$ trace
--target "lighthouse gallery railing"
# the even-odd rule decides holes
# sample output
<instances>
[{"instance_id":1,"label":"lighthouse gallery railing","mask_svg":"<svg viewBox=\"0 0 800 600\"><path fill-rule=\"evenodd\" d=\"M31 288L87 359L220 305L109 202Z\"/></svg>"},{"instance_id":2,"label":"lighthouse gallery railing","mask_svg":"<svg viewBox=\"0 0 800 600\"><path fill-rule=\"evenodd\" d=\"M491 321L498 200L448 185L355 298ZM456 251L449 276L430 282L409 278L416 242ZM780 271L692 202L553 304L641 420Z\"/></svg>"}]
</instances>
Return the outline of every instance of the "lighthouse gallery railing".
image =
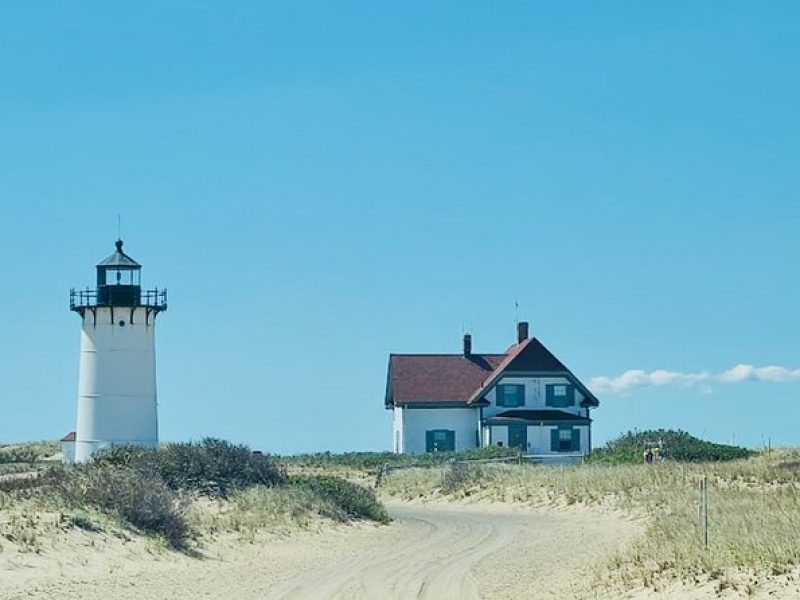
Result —
<instances>
[{"instance_id":1,"label":"lighthouse gallery railing","mask_svg":"<svg viewBox=\"0 0 800 600\"><path fill-rule=\"evenodd\" d=\"M98 302L98 295L97 290L88 289L82 290L70 289L70 309L73 310L84 308L90 308L110 305L110 303L102 302ZM141 291L136 306L141 307L152 308L158 310L165 310L167 306L167 289L154 289Z\"/></svg>"}]
</instances>

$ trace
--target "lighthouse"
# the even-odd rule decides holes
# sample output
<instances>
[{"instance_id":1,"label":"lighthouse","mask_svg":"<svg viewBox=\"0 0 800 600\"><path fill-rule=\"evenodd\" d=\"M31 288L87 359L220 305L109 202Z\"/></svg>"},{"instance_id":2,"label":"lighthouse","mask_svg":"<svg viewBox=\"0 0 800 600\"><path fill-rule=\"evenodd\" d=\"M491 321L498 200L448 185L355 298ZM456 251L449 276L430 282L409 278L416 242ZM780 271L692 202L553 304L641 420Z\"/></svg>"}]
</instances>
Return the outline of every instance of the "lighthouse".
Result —
<instances>
[{"instance_id":1,"label":"lighthouse","mask_svg":"<svg viewBox=\"0 0 800 600\"><path fill-rule=\"evenodd\" d=\"M158 429L155 352L155 318L168 307L166 289L141 290L141 265L124 252L122 240L117 240L115 252L96 266L97 280L95 289L70 290L70 309L80 315L82 322L80 348L78 400L74 453L74 462L86 462L99 450L114 446L134 446L155 447L158 442Z\"/></svg>"}]
</instances>

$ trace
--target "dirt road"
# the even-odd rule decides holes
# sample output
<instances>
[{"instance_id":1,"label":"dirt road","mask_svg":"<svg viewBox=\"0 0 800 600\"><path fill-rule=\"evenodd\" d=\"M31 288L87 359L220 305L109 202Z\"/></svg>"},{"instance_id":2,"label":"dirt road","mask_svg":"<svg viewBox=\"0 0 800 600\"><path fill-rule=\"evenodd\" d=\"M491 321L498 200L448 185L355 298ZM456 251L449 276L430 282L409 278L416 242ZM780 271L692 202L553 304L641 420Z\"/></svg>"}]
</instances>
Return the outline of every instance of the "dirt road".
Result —
<instances>
[{"instance_id":1,"label":"dirt road","mask_svg":"<svg viewBox=\"0 0 800 600\"><path fill-rule=\"evenodd\" d=\"M408 505L389 505L397 522L388 527L346 527L320 533L305 533L265 543L239 544L210 550L206 559L141 557L137 560L130 556L104 567L75 570L60 563L58 573L17 582L17 586L0 571L0 591L0 598L39 598L194 599L198 598L275 599L370 599L573 598L586 589L584 575L598 557L631 539L640 530L636 525L615 515L584 510L533 511L501 506L483 507Z\"/></svg>"},{"instance_id":2,"label":"dirt road","mask_svg":"<svg viewBox=\"0 0 800 600\"><path fill-rule=\"evenodd\" d=\"M398 522L396 535L370 545L357 561L346 558L301 574L273 590L268 597L281 599L298 598L398 598L443 599L568 597L580 587L576 580L593 558L622 541L635 529L628 524L610 524L606 518L572 513L535 513L498 508L431 507L392 505L392 511Z\"/></svg>"}]
</instances>

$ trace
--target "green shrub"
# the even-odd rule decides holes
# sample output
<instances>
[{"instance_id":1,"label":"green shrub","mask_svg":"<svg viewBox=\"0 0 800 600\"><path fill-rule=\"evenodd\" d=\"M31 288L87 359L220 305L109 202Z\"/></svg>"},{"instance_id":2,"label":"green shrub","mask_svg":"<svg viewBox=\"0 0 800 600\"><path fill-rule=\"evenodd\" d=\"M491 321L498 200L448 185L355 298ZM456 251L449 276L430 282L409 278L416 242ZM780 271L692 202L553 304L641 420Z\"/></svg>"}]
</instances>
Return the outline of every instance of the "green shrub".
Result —
<instances>
[{"instance_id":1,"label":"green shrub","mask_svg":"<svg viewBox=\"0 0 800 600\"><path fill-rule=\"evenodd\" d=\"M481 465L470 464L466 462L454 462L444 472L441 479L441 489L443 493L448 494L464 490L478 484L485 477L485 471Z\"/></svg>"},{"instance_id":2,"label":"green shrub","mask_svg":"<svg viewBox=\"0 0 800 600\"><path fill-rule=\"evenodd\" d=\"M605 447L594 450L589 461L614 464L627 463L642 463L644 450L651 447L659 447L665 459L682 462L709 462L726 461L747 458L756 453L745 448L715 443L698 439L683 431L667 430L650 430L638 432L629 432L607 443Z\"/></svg>"},{"instance_id":3,"label":"green shrub","mask_svg":"<svg viewBox=\"0 0 800 600\"><path fill-rule=\"evenodd\" d=\"M286 475L283 469L267 456L253 454L249 447L211 438L207 438L197 443L166 443L157 450L140 449L128 447L116 448L100 453L94 463L128 467L162 479L166 486L174 490L194 491L213 497L227 497L231 491L256 485L275 486L286 483Z\"/></svg>"},{"instance_id":4,"label":"green shrub","mask_svg":"<svg viewBox=\"0 0 800 600\"><path fill-rule=\"evenodd\" d=\"M318 497L329 502L331 510L325 516L344 522L353 519L366 519L386 524L392 520L383 506L377 499L373 491L364 487L337 477L327 476L301 476L292 479L292 484L298 488L308 490Z\"/></svg>"},{"instance_id":5,"label":"green shrub","mask_svg":"<svg viewBox=\"0 0 800 600\"><path fill-rule=\"evenodd\" d=\"M470 460L512 457L517 455L517 451L506 447L491 446L485 448L456 452L440 452L420 454L397 454L389 452L356 452L339 454L323 453L297 455L278 459L287 466L321 468L329 468L333 467L348 468L359 470L375 470L384 466L434 466L444 464L454 460Z\"/></svg>"},{"instance_id":6,"label":"green shrub","mask_svg":"<svg viewBox=\"0 0 800 600\"><path fill-rule=\"evenodd\" d=\"M301 523L318 514L344 522L354 519L368 519L383 523L391 519L371 490L335 477L302 477L289 480L283 467L270 457L252 453L249 447L209 438L195 443L165 444L156 450L132 447L118 447L99 452L91 462L79 465L49 467L12 477L0 478L0 503L25 498L51 501L71 515L66 522L89 531L96 531L99 526L90 519L89 514L104 513L141 532L162 536L169 545L178 549L186 548L193 532L189 519L190 500L198 495L206 495L224 502L225 506L235 506L233 511L222 510L227 517L208 520L221 522L228 518L231 524L252 532L262 526L288 519Z\"/></svg>"},{"instance_id":7,"label":"green shrub","mask_svg":"<svg viewBox=\"0 0 800 600\"><path fill-rule=\"evenodd\" d=\"M29 443L0 446L0 464L29 464L34 463L51 456L59 451L59 445L53 442L35 442Z\"/></svg>"},{"instance_id":8,"label":"green shrub","mask_svg":"<svg viewBox=\"0 0 800 600\"><path fill-rule=\"evenodd\" d=\"M99 532L103 530L102 526L101 526L90 518L88 514L83 509L77 509L74 513L68 516L68 522L73 526L88 532Z\"/></svg>"},{"instance_id":9,"label":"green shrub","mask_svg":"<svg viewBox=\"0 0 800 600\"><path fill-rule=\"evenodd\" d=\"M185 548L192 532L185 517L185 505L172 490L167 487L160 478L125 467L118 467L105 464L89 464L89 465L62 470L63 477L58 490L63 499L73 508L80 509L87 507L95 508L114 515L130 525L146 533L162 535L173 548Z\"/></svg>"},{"instance_id":10,"label":"green shrub","mask_svg":"<svg viewBox=\"0 0 800 600\"><path fill-rule=\"evenodd\" d=\"M29 463L35 462L38 458L36 453L32 449L23 447L24 448L0 449L0 464Z\"/></svg>"}]
</instances>

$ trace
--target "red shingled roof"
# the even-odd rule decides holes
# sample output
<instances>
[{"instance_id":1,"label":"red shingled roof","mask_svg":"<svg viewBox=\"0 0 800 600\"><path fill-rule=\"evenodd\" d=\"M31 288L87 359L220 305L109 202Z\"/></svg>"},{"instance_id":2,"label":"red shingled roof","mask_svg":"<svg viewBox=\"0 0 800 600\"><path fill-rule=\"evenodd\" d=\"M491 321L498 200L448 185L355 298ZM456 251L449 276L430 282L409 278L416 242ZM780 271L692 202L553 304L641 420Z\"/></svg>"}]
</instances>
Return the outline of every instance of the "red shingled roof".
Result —
<instances>
[{"instance_id":1,"label":"red shingled roof","mask_svg":"<svg viewBox=\"0 0 800 600\"><path fill-rule=\"evenodd\" d=\"M74 431L69 433L60 440L62 442L75 442L76 438L76 431L75 433Z\"/></svg>"},{"instance_id":2,"label":"red shingled roof","mask_svg":"<svg viewBox=\"0 0 800 600\"><path fill-rule=\"evenodd\" d=\"M463 354L391 354L389 365L389 377L386 404L427 403L444 403L449 402L466 403L474 392L505 358L505 354L473 354L466 358Z\"/></svg>"}]
</instances>

